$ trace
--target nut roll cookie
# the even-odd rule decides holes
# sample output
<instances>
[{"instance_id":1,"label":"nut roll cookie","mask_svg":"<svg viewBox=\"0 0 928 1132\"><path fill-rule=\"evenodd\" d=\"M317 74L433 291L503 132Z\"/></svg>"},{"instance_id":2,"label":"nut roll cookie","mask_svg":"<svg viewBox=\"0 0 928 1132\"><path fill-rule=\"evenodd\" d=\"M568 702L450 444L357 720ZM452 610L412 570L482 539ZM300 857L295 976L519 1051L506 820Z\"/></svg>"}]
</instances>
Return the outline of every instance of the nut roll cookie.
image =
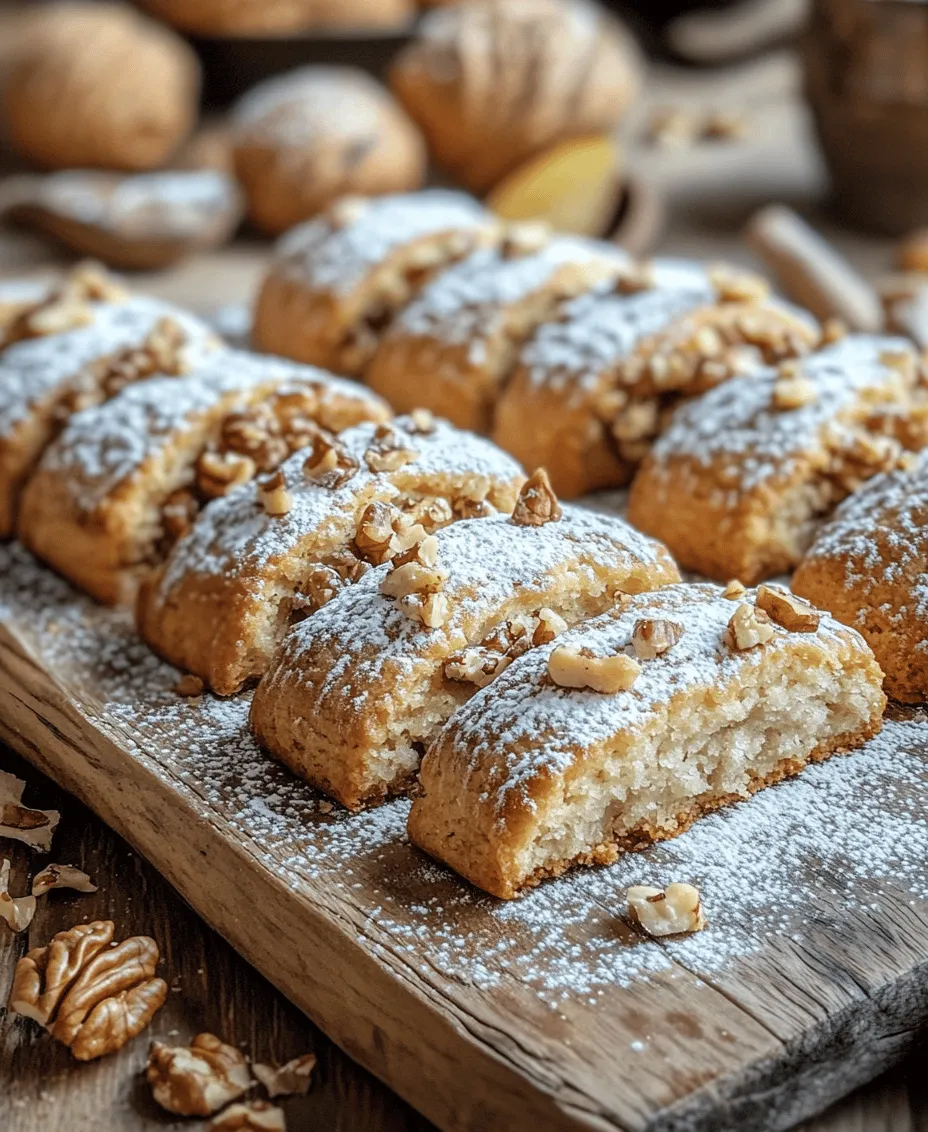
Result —
<instances>
[{"instance_id":1,"label":"nut roll cookie","mask_svg":"<svg viewBox=\"0 0 928 1132\"><path fill-rule=\"evenodd\" d=\"M606 278L614 277L628 259L616 246L572 237L550 239L542 225L516 226L500 249L481 249L431 281L416 300L400 314L385 335L367 373L367 382L400 412L421 405L461 427L486 432L490 429L495 404L516 363L521 345L541 322L552 316L559 299L584 293Z\"/></svg>"},{"instance_id":2,"label":"nut roll cookie","mask_svg":"<svg viewBox=\"0 0 928 1132\"><path fill-rule=\"evenodd\" d=\"M181 375L222 345L205 324L167 303L143 296L129 297L99 273L75 270L66 283L21 311L0 330L0 538L12 535L20 491L42 452L72 412L107 399L129 383L157 374Z\"/></svg>"},{"instance_id":3,"label":"nut roll cookie","mask_svg":"<svg viewBox=\"0 0 928 1132\"><path fill-rule=\"evenodd\" d=\"M19 524L20 539L36 554L97 599L110 604L133 601L140 578L166 556L173 542L189 528L206 502L257 476L273 472L288 456L313 442L320 428L337 432L366 420L382 422L391 415L385 403L356 383L334 378L317 369L258 355L226 350L207 359L189 375L178 378L155 378L127 387L112 400L74 415L58 438L50 445L25 490Z\"/></svg>"},{"instance_id":4,"label":"nut roll cookie","mask_svg":"<svg viewBox=\"0 0 928 1132\"><path fill-rule=\"evenodd\" d=\"M381 565L289 633L255 694L250 717L258 739L296 773L353 810L405 790L413 783L423 749L454 710L526 651L614 605L616 595L653 589L679 580L679 573L662 547L637 533L621 519L570 507L561 512L549 491L540 496L533 476L512 517L465 521L442 530L416 554L427 561ZM423 622L423 605L418 593L437 586L438 606Z\"/></svg>"},{"instance_id":5,"label":"nut roll cookie","mask_svg":"<svg viewBox=\"0 0 928 1132\"><path fill-rule=\"evenodd\" d=\"M727 383L682 406L653 448L632 485L628 517L633 524L665 542L682 567L723 581L733 577L749 584L791 569L800 561L820 522L846 497L874 474L893 468L906 458L902 448L924 445L925 409L920 363L913 347L902 339L852 335L806 358Z\"/></svg>"},{"instance_id":6,"label":"nut roll cookie","mask_svg":"<svg viewBox=\"0 0 928 1132\"><path fill-rule=\"evenodd\" d=\"M568 498L628 483L677 399L701 392L732 377L811 351L821 339L818 324L811 316L771 297L763 280L682 261L659 260L643 268L634 268L590 293L562 302L553 320L542 325L524 347L515 373L501 394L494 413L493 439L528 467L545 466L557 493Z\"/></svg>"},{"instance_id":7,"label":"nut roll cookie","mask_svg":"<svg viewBox=\"0 0 928 1132\"><path fill-rule=\"evenodd\" d=\"M677 835L701 815L801 771L808 763L857 746L881 730L884 703L879 666L860 634L768 587L728 601L716 587L681 585L626 599L618 610L590 621L514 661L498 680L459 709L427 752L420 771L421 789L409 816L410 839L484 890L505 899L574 865L611 864L621 852Z\"/></svg>"},{"instance_id":8,"label":"nut roll cookie","mask_svg":"<svg viewBox=\"0 0 928 1132\"><path fill-rule=\"evenodd\" d=\"M404 306L437 271L498 237L498 225L476 201L462 193L433 189L421 193L392 195L378 198L346 197L334 203L324 214L291 230L279 242L272 265L260 289L255 312L253 335L256 348L353 376L361 375L395 312Z\"/></svg>"},{"instance_id":9,"label":"nut roll cookie","mask_svg":"<svg viewBox=\"0 0 928 1132\"><path fill-rule=\"evenodd\" d=\"M420 414L388 425L362 424L330 442L321 437L310 449L295 454L271 477L251 482L212 502L173 550L165 566L157 569L141 586L137 617L142 636L167 660L198 675L220 694L230 694L263 673L289 625L311 614L371 568L366 549L356 543L362 516L371 503L392 503L399 511L394 532L404 548L454 519L511 511L524 478L518 465L489 442Z\"/></svg>"},{"instance_id":10,"label":"nut roll cookie","mask_svg":"<svg viewBox=\"0 0 928 1132\"><path fill-rule=\"evenodd\" d=\"M876 476L842 504L831 521L822 528L793 578L793 590L859 631L869 643L885 673L885 690L895 699L912 703L928 700L928 476L928 467L923 456L914 469Z\"/></svg>"}]
</instances>

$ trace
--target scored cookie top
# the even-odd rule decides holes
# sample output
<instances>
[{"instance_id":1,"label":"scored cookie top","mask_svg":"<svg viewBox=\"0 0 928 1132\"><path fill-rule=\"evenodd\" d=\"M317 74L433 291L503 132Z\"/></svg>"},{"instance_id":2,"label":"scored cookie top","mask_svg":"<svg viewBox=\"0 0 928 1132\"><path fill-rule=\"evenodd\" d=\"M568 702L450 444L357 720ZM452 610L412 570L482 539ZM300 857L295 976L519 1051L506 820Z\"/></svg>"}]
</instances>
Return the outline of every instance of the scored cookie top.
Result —
<instances>
[{"instance_id":1,"label":"scored cookie top","mask_svg":"<svg viewBox=\"0 0 928 1132\"><path fill-rule=\"evenodd\" d=\"M180 351L186 364L192 366L220 345L217 338L204 323L169 303L145 296L132 296L121 302L87 304L92 319L89 323L61 333L25 339L11 345L0 353L0 437L7 434L18 424L28 419L34 406L48 396L64 390L86 365L129 347L140 346L159 321L168 318L180 327L187 341Z\"/></svg>"},{"instance_id":2,"label":"scored cookie top","mask_svg":"<svg viewBox=\"0 0 928 1132\"><path fill-rule=\"evenodd\" d=\"M549 286L562 268L574 266L600 272L589 277L591 286L606 274L617 272L629 259L616 245L575 237L554 238L530 254L510 255L493 248L479 249L432 280L415 300L399 315L386 336L386 340L410 336L434 338L443 343L454 345L471 344L470 355L478 355L481 342L502 327L506 310Z\"/></svg>"},{"instance_id":3,"label":"scored cookie top","mask_svg":"<svg viewBox=\"0 0 928 1132\"><path fill-rule=\"evenodd\" d=\"M682 584L624 599L621 609L593 619L515 660L492 685L481 691L454 716L437 742L442 757L450 755L479 776L500 820L511 805L531 805L532 780L566 773L582 752L623 732L638 732L653 719L654 712L681 695L700 688L721 689L727 681L750 680L749 671L769 660L772 650L789 651L798 641L827 653L839 646L870 652L860 635L823 613L816 631L794 634L772 622L773 636L762 646L739 651L728 643L728 626L741 601L753 604L756 592L748 591L737 601L725 599L717 586ZM558 686L548 675L548 661L556 648L586 649L593 657L636 656L632 637L638 622L671 621L681 630L675 644L653 659L640 661L640 672L629 689L611 693Z\"/></svg>"},{"instance_id":4,"label":"scored cookie top","mask_svg":"<svg viewBox=\"0 0 928 1132\"><path fill-rule=\"evenodd\" d=\"M336 397L370 404L373 409L386 409L379 398L354 382L334 377L322 370L270 357L223 349L185 376L153 378L127 387L108 402L73 415L59 438L47 449L40 466L42 470L65 475L71 496L82 511L90 512L121 482L138 471L147 459L165 447L166 443L230 393L248 391L256 387L298 388L314 387L322 400Z\"/></svg>"},{"instance_id":5,"label":"scored cookie top","mask_svg":"<svg viewBox=\"0 0 928 1132\"><path fill-rule=\"evenodd\" d=\"M642 535L621 519L565 505L561 519L538 526L519 525L506 516L461 521L436 532L438 550L436 568L448 575L440 590L447 601L448 617L440 627L431 628L405 614L396 601L379 591L391 570L390 563L377 567L292 631L287 641L288 660L299 664L300 655L320 646L336 645L340 659L325 680L332 687L347 676L359 687L381 675L386 664L404 664L404 659L425 651L441 656L467 643L471 633L515 599L551 585L553 577L565 572L581 576L590 591L601 590L610 576L616 586L622 574L649 567L655 571L656 584L678 576L669 557L656 542Z\"/></svg>"},{"instance_id":6,"label":"scored cookie top","mask_svg":"<svg viewBox=\"0 0 928 1132\"><path fill-rule=\"evenodd\" d=\"M859 405L904 404L917 381L918 357L912 344L905 339L855 334L790 365L788 376L780 369L766 368L718 387L678 408L667 431L656 441L649 459L649 470L661 474L673 460L686 459L736 478L741 489L750 489L771 478L788 475L797 460L820 447L827 426L839 440L844 420Z\"/></svg>"},{"instance_id":7,"label":"scored cookie top","mask_svg":"<svg viewBox=\"0 0 928 1132\"><path fill-rule=\"evenodd\" d=\"M493 488L504 486L516 490L523 477L519 464L491 442L441 421L434 421L428 432L419 430L408 418L400 418L386 426L366 422L344 431L338 441L357 466L355 471L334 488L313 480L306 474L307 451L298 451L280 467L281 488L288 494L289 510L281 516L268 515L261 500L261 481L253 481L212 502L199 517L191 532L175 546L160 586L161 595L167 593L188 572L215 575L236 575L258 569L276 556L284 554L304 536L318 530L333 517L355 512L366 489L377 485L379 498L390 499L415 488L416 482L431 483L438 494L443 486L466 480L483 480ZM377 435L384 426L390 430L391 444L410 453L408 461L392 472L371 471L367 461L368 454L377 447Z\"/></svg>"},{"instance_id":8,"label":"scored cookie top","mask_svg":"<svg viewBox=\"0 0 928 1132\"><path fill-rule=\"evenodd\" d=\"M275 270L298 280L312 289L346 296L364 282L370 271L379 266L398 248L429 236L453 232L473 233L489 226L490 216L475 199L463 193L446 190L434 189L417 193L399 194L377 198L349 198L337 203L323 215L298 226L281 238L275 253Z\"/></svg>"},{"instance_id":9,"label":"scored cookie top","mask_svg":"<svg viewBox=\"0 0 928 1132\"><path fill-rule=\"evenodd\" d=\"M836 560L845 563L845 584L856 591L896 590L905 595L896 611L896 617L912 616L928 620L928 460L923 456L911 469L878 475L869 481L839 507L832 519L821 528L803 563L803 570L817 561ZM890 616L888 607L881 610ZM861 610L862 622L866 611Z\"/></svg>"}]
</instances>

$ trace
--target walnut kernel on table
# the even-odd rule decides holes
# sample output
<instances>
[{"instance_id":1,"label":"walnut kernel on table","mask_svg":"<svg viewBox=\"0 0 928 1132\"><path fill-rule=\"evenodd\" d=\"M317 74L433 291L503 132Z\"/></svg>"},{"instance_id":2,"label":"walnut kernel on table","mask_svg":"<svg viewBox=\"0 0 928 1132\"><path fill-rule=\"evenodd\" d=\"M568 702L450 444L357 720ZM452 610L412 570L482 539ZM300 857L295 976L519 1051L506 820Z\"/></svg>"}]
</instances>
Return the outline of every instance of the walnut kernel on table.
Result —
<instances>
[{"instance_id":1,"label":"walnut kernel on table","mask_svg":"<svg viewBox=\"0 0 928 1132\"><path fill-rule=\"evenodd\" d=\"M60 819L59 811L27 808L21 802L26 783L11 773L0 771L0 836L20 841L41 852L47 852L50 848L53 835Z\"/></svg>"},{"instance_id":2,"label":"walnut kernel on table","mask_svg":"<svg viewBox=\"0 0 928 1132\"><path fill-rule=\"evenodd\" d=\"M283 1110L265 1101L257 1100L248 1102L232 1104L220 1114L213 1119L209 1126L211 1132L286 1132L286 1122Z\"/></svg>"},{"instance_id":3,"label":"walnut kernel on table","mask_svg":"<svg viewBox=\"0 0 928 1132\"><path fill-rule=\"evenodd\" d=\"M239 1050L223 1043L212 1034L202 1033L195 1038L189 1047L170 1047L158 1041L152 1043L146 1075L156 1102L168 1111L187 1116L209 1116L241 1096L254 1084L245 1059Z\"/></svg>"},{"instance_id":4,"label":"walnut kernel on table","mask_svg":"<svg viewBox=\"0 0 928 1132\"><path fill-rule=\"evenodd\" d=\"M43 1025L80 1060L92 1060L118 1050L147 1026L167 996L167 983L153 975L160 957L156 942L148 937L131 937L118 944L113 942L114 928L112 921L97 921L56 934L46 947L32 949L16 966L9 1003L10 1011L29 1017Z\"/></svg>"}]
</instances>

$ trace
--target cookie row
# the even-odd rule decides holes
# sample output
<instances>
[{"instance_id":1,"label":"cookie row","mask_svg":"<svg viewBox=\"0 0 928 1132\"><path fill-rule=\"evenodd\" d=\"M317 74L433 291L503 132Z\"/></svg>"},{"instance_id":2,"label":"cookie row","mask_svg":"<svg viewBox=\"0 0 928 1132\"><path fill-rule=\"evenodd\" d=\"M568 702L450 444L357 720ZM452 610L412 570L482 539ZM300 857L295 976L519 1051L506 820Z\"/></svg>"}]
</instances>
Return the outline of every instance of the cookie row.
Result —
<instances>
[{"instance_id":1,"label":"cookie row","mask_svg":"<svg viewBox=\"0 0 928 1132\"><path fill-rule=\"evenodd\" d=\"M524 486L513 515L456 523L382 563L286 634L254 696L250 720L260 742L300 776L353 810L373 804L392 794L411 792L410 839L487 891L505 898L574 864L611 862L619 851L680 833L700 814L750 794L838 750L849 750L880 730L884 700L879 666L861 636L780 590L684 585L664 548L615 518L559 505L541 474ZM422 617L423 601L437 604L435 617Z\"/></svg>"},{"instance_id":2,"label":"cookie row","mask_svg":"<svg viewBox=\"0 0 928 1132\"><path fill-rule=\"evenodd\" d=\"M485 432L529 468L544 466L557 492L568 497L632 482L631 521L665 542L682 566L722 581L735 576L751 584L796 566L820 521L855 488L924 443L924 375L914 348L900 339L856 336L842 340L840 328L821 328L812 317L770 296L762 280L672 260L635 266L616 248L592 241L551 237L544 230L497 227L465 198L454 196L468 223L449 230L448 194L423 194L367 202L353 199L289 235L262 288L254 332L262 346L361 375L400 412L421 404L465 427Z\"/></svg>"},{"instance_id":3,"label":"cookie row","mask_svg":"<svg viewBox=\"0 0 928 1132\"><path fill-rule=\"evenodd\" d=\"M347 197L319 218L294 229L281 242L256 303L254 335L261 348L364 379L400 412L422 405L460 426L486 432L529 467L545 465L558 493L568 497L627 482L674 402L758 367L806 353L819 343L822 331L811 316L770 297L766 283L753 277L671 260L635 266L621 249L605 242L553 236L542 225L501 226L463 194L434 191L368 200Z\"/></svg>"}]
</instances>

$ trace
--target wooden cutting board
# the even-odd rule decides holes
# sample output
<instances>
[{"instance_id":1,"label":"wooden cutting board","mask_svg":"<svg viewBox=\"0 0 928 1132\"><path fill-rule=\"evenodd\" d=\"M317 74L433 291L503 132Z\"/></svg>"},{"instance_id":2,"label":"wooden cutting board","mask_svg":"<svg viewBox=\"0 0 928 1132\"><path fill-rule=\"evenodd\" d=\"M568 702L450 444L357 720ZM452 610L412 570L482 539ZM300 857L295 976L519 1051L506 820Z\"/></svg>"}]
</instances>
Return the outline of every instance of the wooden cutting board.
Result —
<instances>
[{"instance_id":1,"label":"wooden cutting board","mask_svg":"<svg viewBox=\"0 0 928 1132\"><path fill-rule=\"evenodd\" d=\"M335 809L256 749L246 730L247 699L184 701L170 691L177 674L146 651L123 613L98 609L13 546L0 547L0 737L88 804L153 862L208 921L345 1049L444 1129L750 1130L787 1128L902 1058L928 1019L928 717L899 713L867 749L829 762L701 823L675 841L626 858L612 869L579 871L508 905L479 894L414 850L404 839L405 802L356 816ZM668 943L643 940L621 918L628 883L665 883L675 878L699 884L710 921L705 933Z\"/></svg>"}]
</instances>

